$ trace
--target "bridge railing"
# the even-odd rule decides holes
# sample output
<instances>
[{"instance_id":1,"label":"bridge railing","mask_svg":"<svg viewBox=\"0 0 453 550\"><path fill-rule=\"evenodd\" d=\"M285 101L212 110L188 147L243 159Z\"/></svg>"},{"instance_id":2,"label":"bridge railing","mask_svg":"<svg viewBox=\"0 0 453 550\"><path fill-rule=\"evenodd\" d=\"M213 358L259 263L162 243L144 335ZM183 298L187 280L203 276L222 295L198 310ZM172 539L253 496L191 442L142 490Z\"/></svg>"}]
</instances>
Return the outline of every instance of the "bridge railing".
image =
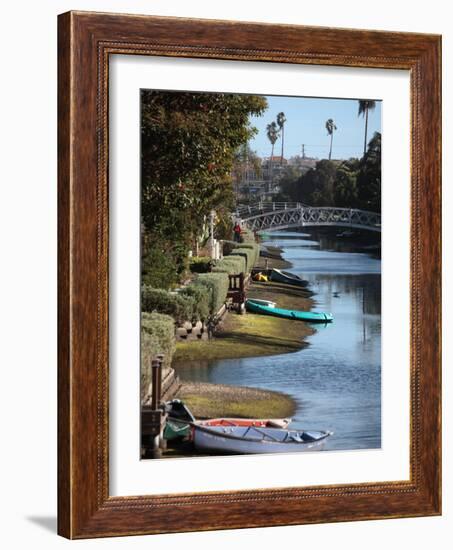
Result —
<instances>
[{"instance_id":1,"label":"bridge railing","mask_svg":"<svg viewBox=\"0 0 453 550\"><path fill-rule=\"evenodd\" d=\"M356 209L336 207L313 207L300 204L288 203L270 203L267 209L259 210L250 208L249 212L244 212L240 219L252 230L276 229L281 228L311 226L322 226L328 225L368 229L375 231L381 231L381 215L378 213ZM274 204L275 208L270 207Z\"/></svg>"},{"instance_id":2,"label":"bridge railing","mask_svg":"<svg viewBox=\"0 0 453 550\"><path fill-rule=\"evenodd\" d=\"M291 210L303 207L308 207L308 205L300 202L261 202L250 205L237 205L236 213L239 217L244 218L262 214L268 212L283 210Z\"/></svg>"}]
</instances>

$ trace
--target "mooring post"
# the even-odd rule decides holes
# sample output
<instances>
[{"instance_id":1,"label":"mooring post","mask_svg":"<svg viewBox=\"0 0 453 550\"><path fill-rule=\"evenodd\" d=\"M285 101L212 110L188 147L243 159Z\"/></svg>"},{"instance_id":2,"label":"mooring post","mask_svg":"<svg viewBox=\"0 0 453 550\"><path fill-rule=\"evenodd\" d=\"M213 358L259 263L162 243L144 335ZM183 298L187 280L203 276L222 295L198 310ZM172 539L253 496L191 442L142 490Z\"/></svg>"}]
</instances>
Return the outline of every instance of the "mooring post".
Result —
<instances>
[{"instance_id":1,"label":"mooring post","mask_svg":"<svg viewBox=\"0 0 453 550\"><path fill-rule=\"evenodd\" d=\"M161 403L162 397L162 385L163 365L164 355L159 353L156 357L158 373L157 382L157 393L158 407Z\"/></svg>"},{"instance_id":2,"label":"mooring post","mask_svg":"<svg viewBox=\"0 0 453 550\"><path fill-rule=\"evenodd\" d=\"M158 412L159 400L160 402L159 394L160 362L157 358L153 358L151 362L152 386L152 391L151 408L154 413L154 418L155 426L153 427L152 446L152 453L154 458L160 458L160 450L161 416Z\"/></svg>"},{"instance_id":3,"label":"mooring post","mask_svg":"<svg viewBox=\"0 0 453 550\"><path fill-rule=\"evenodd\" d=\"M159 354L155 356L158 363L158 385L157 389L158 397L158 406L162 405L162 388L163 368L164 354ZM159 448L165 450L167 447L166 441L163 436L166 420L166 415L163 410L160 417L159 443Z\"/></svg>"},{"instance_id":4,"label":"mooring post","mask_svg":"<svg viewBox=\"0 0 453 550\"><path fill-rule=\"evenodd\" d=\"M158 392L159 378L160 363L155 357L151 362L152 387L151 409L157 410L159 404L158 400L159 400Z\"/></svg>"},{"instance_id":5,"label":"mooring post","mask_svg":"<svg viewBox=\"0 0 453 550\"><path fill-rule=\"evenodd\" d=\"M245 280L244 273L240 273L239 276L239 285L240 289L239 294L240 298L239 303L239 313L244 315L245 311Z\"/></svg>"}]
</instances>

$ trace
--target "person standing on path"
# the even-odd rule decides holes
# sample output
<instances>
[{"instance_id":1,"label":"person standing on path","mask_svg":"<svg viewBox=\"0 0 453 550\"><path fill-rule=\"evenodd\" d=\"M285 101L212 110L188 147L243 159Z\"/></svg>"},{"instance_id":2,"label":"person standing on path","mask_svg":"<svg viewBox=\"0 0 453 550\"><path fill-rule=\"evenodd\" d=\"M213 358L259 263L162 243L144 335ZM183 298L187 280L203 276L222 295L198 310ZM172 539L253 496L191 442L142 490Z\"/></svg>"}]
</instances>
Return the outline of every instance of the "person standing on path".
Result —
<instances>
[{"instance_id":1,"label":"person standing on path","mask_svg":"<svg viewBox=\"0 0 453 550\"><path fill-rule=\"evenodd\" d=\"M239 223L237 222L236 222L233 229L234 237L234 241L240 243L241 241L241 228Z\"/></svg>"}]
</instances>

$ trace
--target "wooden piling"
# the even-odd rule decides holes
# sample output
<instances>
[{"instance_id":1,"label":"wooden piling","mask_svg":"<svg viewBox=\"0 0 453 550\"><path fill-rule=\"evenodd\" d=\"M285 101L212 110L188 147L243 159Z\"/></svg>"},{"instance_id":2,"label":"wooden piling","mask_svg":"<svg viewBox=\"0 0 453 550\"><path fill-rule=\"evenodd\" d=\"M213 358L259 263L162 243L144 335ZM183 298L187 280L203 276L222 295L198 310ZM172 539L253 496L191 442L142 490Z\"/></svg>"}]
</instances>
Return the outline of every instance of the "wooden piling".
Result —
<instances>
[{"instance_id":1,"label":"wooden piling","mask_svg":"<svg viewBox=\"0 0 453 550\"><path fill-rule=\"evenodd\" d=\"M166 448L166 443L163 437L163 433L166 419L166 415L161 407L162 393L162 366L164 358L164 354L157 354L151 361L151 376L152 382L151 405L142 407L142 426L141 430L143 443L153 458L160 458L161 454L161 450Z\"/></svg>"}]
</instances>

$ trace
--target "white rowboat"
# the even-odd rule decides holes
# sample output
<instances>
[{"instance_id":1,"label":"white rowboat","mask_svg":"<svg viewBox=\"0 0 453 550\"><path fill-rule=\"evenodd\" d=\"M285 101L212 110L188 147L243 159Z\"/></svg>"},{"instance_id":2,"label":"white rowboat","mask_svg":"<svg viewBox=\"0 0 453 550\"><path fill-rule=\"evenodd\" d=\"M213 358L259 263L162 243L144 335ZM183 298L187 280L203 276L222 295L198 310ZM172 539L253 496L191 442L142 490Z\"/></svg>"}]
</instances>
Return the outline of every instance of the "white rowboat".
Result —
<instances>
[{"instance_id":1,"label":"white rowboat","mask_svg":"<svg viewBox=\"0 0 453 550\"><path fill-rule=\"evenodd\" d=\"M202 426L196 423L193 427L193 441L196 449L208 452L218 452L234 454L248 454L281 453L317 451L323 447L327 438L334 432L326 431L309 431L249 426Z\"/></svg>"}]
</instances>

